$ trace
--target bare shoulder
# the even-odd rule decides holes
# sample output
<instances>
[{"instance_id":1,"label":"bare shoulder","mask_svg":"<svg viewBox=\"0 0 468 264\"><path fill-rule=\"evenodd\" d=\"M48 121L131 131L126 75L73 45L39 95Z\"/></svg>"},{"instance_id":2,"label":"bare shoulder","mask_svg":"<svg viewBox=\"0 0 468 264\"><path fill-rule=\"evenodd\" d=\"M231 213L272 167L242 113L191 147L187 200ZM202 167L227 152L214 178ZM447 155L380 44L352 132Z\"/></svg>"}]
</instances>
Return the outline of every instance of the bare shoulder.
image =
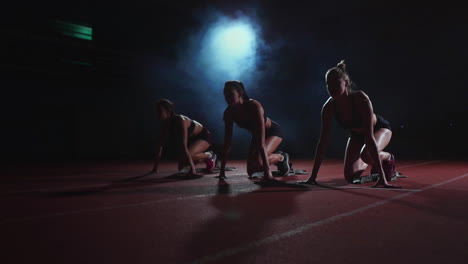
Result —
<instances>
[{"instance_id":1,"label":"bare shoulder","mask_svg":"<svg viewBox=\"0 0 468 264\"><path fill-rule=\"evenodd\" d=\"M254 99L250 99L247 103L251 106L254 107L259 108L257 107L262 107L261 103Z\"/></svg>"},{"instance_id":2,"label":"bare shoulder","mask_svg":"<svg viewBox=\"0 0 468 264\"><path fill-rule=\"evenodd\" d=\"M322 108L323 113L324 112L328 112L333 110L334 106L334 101L332 97L331 98L330 96L324 104Z\"/></svg>"},{"instance_id":3,"label":"bare shoulder","mask_svg":"<svg viewBox=\"0 0 468 264\"><path fill-rule=\"evenodd\" d=\"M224 112L223 117L224 120L232 120L232 114L233 116L232 109L229 107L227 107Z\"/></svg>"},{"instance_id":4,"label":"bare shoulder","mask_svg":"<svg viewBox=\"0 0 468 264\"><path fill-rule=\"evenodd\" d=\"M261 103L254 99L250 99L247 103L249 111L257 112L258 111L263 111L263 105L262 107Z\"/></svg>"},{"instance_id":5,"label":"bare shoulder","mask_svg":"<svg viewBox=\"0 0 468 264\"><path fill-rule=\"evenodd\" d=\"M178 118L183 121L188 120L192 120L190 118L184 115L178 115Z\"/></svg>"},{"instance_id":6,"label":"bare shoulder","mask_svg":"<svg viewBox=\"0 0 468 264\"><path fill-rule=\"evenodd\" d=\"M323 108L330 107L334 106L333 105L333 104L334 101L332 97L329 97L325 103L324 102Z\"/></svg>"},{"instance_id":7,"label":"bare shoulder","mask_svg":"<svg viewBox=\"0 0 468 264\"><path fill-rule=\"evenodd\" d=\"M184 120L182 115L177 114L173 116L170 122L168 122L168 126L175 126L175 128L180 129L182 127L184 127Z\"/></svg>"},{"instance_id":8,"label":"bare shoulder","mask_svg":"<svg viewBox=\"0 0 468 264\"><path fill-rule=\"evenodd\" d=\"M356 91L354 94L354 99L356 106L363 112L361 113L366 113L373 112L373 109L371 101L367 94L362 91Z\"/></svg>"},{"instance_id":9,"label":"bare shoulder","mask_svg":"<svg viewBox=\"0 0 468 264\"><path fill-rule=\"evenodd\" d=\"M176 122L176 123L182 125L180 126L184 126L184 122L185 120L189 120L189 118L183 115L176 115L175 114L174 119Z\"/></svg>"},{"instance_id":10,"label":"bare shoulder","mask_svg":"<svg viewBox=\"0 0 468 264\"><path fill-rule=\"evenodd\" d=\"M364 102L366 103L370 101L370 100L369 96L363 91L359 90L358 91L354 91L353 94L353 95L357 102Z\"/></svg>"}]
</instances>

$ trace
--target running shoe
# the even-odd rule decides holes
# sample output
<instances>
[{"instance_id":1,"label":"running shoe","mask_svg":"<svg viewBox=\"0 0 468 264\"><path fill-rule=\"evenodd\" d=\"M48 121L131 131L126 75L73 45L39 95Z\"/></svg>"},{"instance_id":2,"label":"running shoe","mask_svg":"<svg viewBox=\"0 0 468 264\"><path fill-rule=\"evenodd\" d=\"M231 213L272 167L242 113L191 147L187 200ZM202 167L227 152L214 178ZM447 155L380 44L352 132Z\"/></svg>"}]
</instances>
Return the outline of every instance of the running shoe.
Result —
<instances>
[{"instance_id":1,"label":"running shoe","mask_svg":"<svg viewBox=\"0 0 468 264\"><path fill-rule=\"evenodd\" d=\"M212 173L214 170L216 166L217 155L212 151L210 151L211 156L209 158L205 160L206 166L206 170L208 173Z\"/></svg>"},{"instance_id":2,"label":"running shoe","mask_svg":"<svg viewBox=\"0 0 468 264\"><path fill-rule=\"evenodd\" d=\"M283 156L283 160L276 163L275 164L278 168L278 176L283 177L288 175L290 170L289 161L289 154L284 152L279 153Z\"/></svg>"},{"instance_id":3,"label":"running shoe","mask_svg":"<svg viewBox=\"0 0 468 264\"><path fill-rule=\"evenodd\" d=\"M382 167L387 179L387 181L391 181L395 179L396 179L397 175L395 169L395 159L393 154L390 154L390 159L382 161Z\"/></svg>"}]
</instances>

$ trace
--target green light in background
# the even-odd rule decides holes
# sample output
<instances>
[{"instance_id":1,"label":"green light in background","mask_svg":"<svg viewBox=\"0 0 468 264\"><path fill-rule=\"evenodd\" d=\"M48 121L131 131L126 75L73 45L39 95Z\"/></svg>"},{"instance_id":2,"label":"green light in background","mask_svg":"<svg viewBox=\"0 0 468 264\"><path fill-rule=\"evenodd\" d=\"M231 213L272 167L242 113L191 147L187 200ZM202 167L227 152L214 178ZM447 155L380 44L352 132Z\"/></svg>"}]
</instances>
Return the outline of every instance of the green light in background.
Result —
<instances>
[{"instance_id":1,"label":"green light in background","mask_svg":"<svg viewBox=\"0 0 468 264\"><path fill-rule=\"evenodd\" d=\"M64 35L86 40L92 40L93 38L93 29L90 27L71 23L57 20L58 21L53 21L53 25L54 29Z\"/></svg>"},{"instance_id":2,"label":"green light in background","mask_svg":"<svg viewBox=\"0 0 468 264\"><path fill-rule=\"evenodd\" d=\"M74 60L66 59L62 59L63 62L73 64L84 66L93 66L93 64L89 62Z\"/></svg>"}]
</instances>

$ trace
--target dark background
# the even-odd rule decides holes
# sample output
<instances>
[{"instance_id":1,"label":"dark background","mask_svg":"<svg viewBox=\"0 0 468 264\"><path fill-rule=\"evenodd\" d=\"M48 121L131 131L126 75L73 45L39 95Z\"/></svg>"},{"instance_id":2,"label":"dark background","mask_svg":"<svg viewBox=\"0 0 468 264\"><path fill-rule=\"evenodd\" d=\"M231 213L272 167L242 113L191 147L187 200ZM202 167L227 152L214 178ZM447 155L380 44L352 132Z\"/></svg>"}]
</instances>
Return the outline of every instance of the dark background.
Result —
<instances>
[{"instance_id":1,"label":"dark background","mask_svg":"<svg viewBox=\"0 0 468 264\"><path fill-rule=\"evenodd\" d=\"M342 59L346 59L351 78L370 96L376 112L390 121L395 132L389 148L398 157L416 158L467 157L467 137L468 91L466 83L467 67L467 15L461 5L445 1L435 3L407 1L315 1L306 3L289 1L46 1L9 3L1 8L0 78L2 91L1 102L1 153L3 162L121 159L151 159L159 127L154 106L156 99L168 98L175 102L179 113L188 115L210 128L220 150L223 134L222 111L225 106L221 81L218 91L204 89L195 76L180 69L181 54L189 49L189 37L206 25L206 18L211 11L234 17L240 13L254 14L262 30L262 39L271 48L256 67L259 74L256 82L246 84L249 95L262 103L268 116L280 124L286 136L281 148L290 153L292 158L312 158L320 129L320 110L327 97L324 80L324 72ZM63 36L50 29L50 21L61 20L93 27L94 40L89 41ZM330 157L342 158L348 132L335 125L329 151ZM236 128L232 158L244 158L247 151L250 135Z\"/></svg>"}]
</instances>

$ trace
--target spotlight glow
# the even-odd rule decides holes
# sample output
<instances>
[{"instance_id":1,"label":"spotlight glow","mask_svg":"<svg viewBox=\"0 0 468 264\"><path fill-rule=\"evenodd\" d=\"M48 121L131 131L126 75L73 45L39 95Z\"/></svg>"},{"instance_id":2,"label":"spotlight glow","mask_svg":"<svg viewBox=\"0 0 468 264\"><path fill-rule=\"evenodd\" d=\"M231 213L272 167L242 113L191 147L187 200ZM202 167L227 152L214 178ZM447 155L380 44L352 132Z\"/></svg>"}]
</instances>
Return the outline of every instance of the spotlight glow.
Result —
<instances>
[{"instance_id":1,"label":"spotlight glow","mask_svg":"<svg viewBox=\"0 0 468 264\"><path fill-rule=\"evenodd\" d=\"M255 51L255 34L249 26L245 24L239 24L235 25L232 25L226 28L219 28L215 33L211 44L213 49L220 55L224 55L232 57L247 57L253 55Z\"/></svg>"},{"instance_id":2,"label":"spotlight glow","mask_svg":"<svg viewBox=\"0 0 468 264\"><path fill-rule=\"evenodd\" d=\"M203 57L208 60L211 67L225 76L225 79L233 78L234 79L242 78L244 73L248 70L255 68L257 43L255 31L251 25L243 21L223 21L213 26L206 40L207 50Z\"/></svg>"}]
</instances>

